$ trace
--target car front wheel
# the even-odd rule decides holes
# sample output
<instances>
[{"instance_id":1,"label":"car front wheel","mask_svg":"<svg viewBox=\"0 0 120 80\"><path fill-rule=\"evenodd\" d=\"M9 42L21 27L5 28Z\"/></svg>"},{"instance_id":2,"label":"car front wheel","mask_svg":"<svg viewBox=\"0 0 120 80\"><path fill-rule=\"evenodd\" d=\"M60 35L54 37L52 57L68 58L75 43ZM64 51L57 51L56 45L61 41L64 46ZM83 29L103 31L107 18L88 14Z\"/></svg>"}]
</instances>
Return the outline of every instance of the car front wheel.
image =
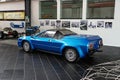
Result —
<instances>
[{"instance_id":1,"label":"car front wheel","mask_svg":"<svg viewBox=\"0 0 120 80\"><path fill-rule=\"evenodd\" d=\"M23 41L23 50L26 52L30 52L31 51L31 47L29 43L30 42L25 41L24 43Z\"/></svg>"},{"instance_id":2,"label":"car front wheel","mask_svg":"<svg viewBox=\"0 0 120 80\"><path fill-rule=\"evenodd\" d=\"M65 59L69 62L74 62L78 59L78 55L76 50L71 48L67 49L66 48L64 55Z\"/></svg>"}]
</instances>

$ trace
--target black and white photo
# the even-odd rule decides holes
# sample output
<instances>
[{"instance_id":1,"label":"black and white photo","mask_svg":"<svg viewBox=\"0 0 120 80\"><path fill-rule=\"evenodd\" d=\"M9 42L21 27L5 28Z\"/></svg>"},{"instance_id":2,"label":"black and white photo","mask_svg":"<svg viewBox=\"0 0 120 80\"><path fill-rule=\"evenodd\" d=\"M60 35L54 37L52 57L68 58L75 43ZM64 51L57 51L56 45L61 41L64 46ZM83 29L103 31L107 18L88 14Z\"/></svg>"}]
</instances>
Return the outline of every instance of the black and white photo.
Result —
<instances>
[{"instance_id":1,"label":"black and white photo","mask_svg":"<svg viewBox=\"0 0 120 80\"><path fill-rule=\"evenodd\" d=\"M51 21L51 26L55 26L55 21Z\"/></svg>"},{"instance_id":2,"label":"black and white photo","mask_svg":"<svg viewBox=\"0 0 120 80\"><path fill-rule=\"evenodd\" d=\"M50 21L48 20L46 20L45 25L48 26L50 25Z\"/></svg>"},{"instance_id":3,"label":"black and white photo","mask_svg":"<svg viewBox=\"0 0 120 80\"><path fill-rule=\"evenodd\" d=\"M80 29L83 30L87 30L87 26L88 22L87 20L81 20L80 23Z\"/></svg>"},{"instance_id":4,"label":"black and white photo","mask_svg":"<svg viewBox=\"0 0 120 80\"><path fill-rule=\"evenodd\" d=\"M72 22L72 24L71 24L73 28L79 28L79 22Z\"/></svg>"},{"instance_id":5,"label":"black and white photo","mask_svg":"<svg viewBox=\"0 0 120 80\"><path fill-rule=\"evenodd\" d=\"M66 28L70 28L70 21L62 21L62 27Z\"/></svg>"},{"instance_id":6,"label":"black and white photo","mask_svg":"<svg viewBox=\"0 0 120 80\"><path fill-rule=\"evenodd\" d=\"M61 20L56 20L56 28L61 28Z\"/></svg>"},{"instance_id":7,"label":"black and white photo","mask_svg":"<svg viewBox=\"0 0 120 80\"><path fill-rule=\"evenodd\" d=\"M44 21L40 21L40 26L44 26Z\"/></svg>"},{"instance_id":8,"label":"black and white photo","mask_svg":"<svg viewBox=\"0 0 120 80\"><path fill-rule=\"evenodd\" d=\"M105 28L112 28L112 22L105 22Z\"/></svg>"},{"instance_id":9,"label":"black and white photo","mask_svg":"<svg viewBox=\"0 0 120 80\"><path fill-rule=\"evenodd\" d=\"M88 24L88 28L96 28L96 22L89 22Z\"/></svg>"},{"instance_id":10,"label":"black and white photo","mask_svg":"<svg viewBox=\"0 0 120 80\"><path fill-rule=\"evenodd\" d=\"M104 26L104 21L97 21L97 27L99 28L103 28Z\"/></svg>"}]
</instances>

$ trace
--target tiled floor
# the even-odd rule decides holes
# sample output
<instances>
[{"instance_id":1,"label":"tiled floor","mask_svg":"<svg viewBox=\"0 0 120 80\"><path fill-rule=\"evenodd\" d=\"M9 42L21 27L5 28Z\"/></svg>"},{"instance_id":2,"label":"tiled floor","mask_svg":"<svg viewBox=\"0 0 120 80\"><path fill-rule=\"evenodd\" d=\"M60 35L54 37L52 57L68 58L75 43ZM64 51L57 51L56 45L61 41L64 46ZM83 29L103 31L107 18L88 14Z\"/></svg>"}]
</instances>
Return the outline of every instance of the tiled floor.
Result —
<instances>
[{"instance_id":1,"label":"tiled floor","mask_svg":"<svg viewBox=\"0 0 120 80\"><path fill-rule=\"evenodd\" d=\"M94 56L88 59L89 58L84 59L80 59L80 61L76 63L69 63L66 61L60 56L50 54L37 51L33 53L29 54L22 51L24 50L18 48L16 44L16 42L18 41L9 39L7 40L0 40L0 80L80 80L83 76L85 73L86 69L95 65L106 62L118 60L120 59L120 48L104 46L102 49L103 49L103 52L98 53L94 54Z\"/></svg>"}]
</instances>

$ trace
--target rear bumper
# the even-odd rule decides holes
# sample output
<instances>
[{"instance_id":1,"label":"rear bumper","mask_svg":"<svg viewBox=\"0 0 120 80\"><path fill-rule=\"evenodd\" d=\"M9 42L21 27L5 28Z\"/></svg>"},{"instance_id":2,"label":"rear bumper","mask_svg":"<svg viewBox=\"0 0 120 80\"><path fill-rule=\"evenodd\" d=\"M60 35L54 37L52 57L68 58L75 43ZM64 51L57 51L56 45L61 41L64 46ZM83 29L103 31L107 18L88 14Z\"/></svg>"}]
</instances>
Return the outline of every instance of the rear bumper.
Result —
<instances>
[{"instance_id":1,"label":"rear bumper","mask_svg":"<svg viewBox=\"0 0 120 80\"><path fill-rule=\"evenodd\" d=\"M104 45L102 44L99 45L95 45L91 48L88 49L88 53L101 52L103 51L99 49Z\"/></svg>"},{"instance_id":2,"label":"rear bumper","mask_svg":"<svg viewBox=\"0 0 120 80\"><path fill-rule=\"evenodd\" d=\"M101 52L103 51L99 49L95 50L97 49L91 49L93 50L89 50L88 53L90 55L94 54L96 52Z\"/></svg>"}]
</instances>

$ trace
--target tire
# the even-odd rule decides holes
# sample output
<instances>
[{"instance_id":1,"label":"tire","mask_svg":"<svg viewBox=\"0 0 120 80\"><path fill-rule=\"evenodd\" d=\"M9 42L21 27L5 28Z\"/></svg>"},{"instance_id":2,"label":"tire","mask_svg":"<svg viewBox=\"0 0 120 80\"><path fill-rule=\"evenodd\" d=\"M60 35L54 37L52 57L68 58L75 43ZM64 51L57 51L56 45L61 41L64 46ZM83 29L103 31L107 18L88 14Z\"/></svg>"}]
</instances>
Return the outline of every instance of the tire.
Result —
<instances>
[{"instance_id":1,"label":"tire","mask_svg":"<svg viewBox=\"0 0 120 80\"><path fill-rule=\"evenodd\" d=\"M4 34L2 30L0 33L0 39L3 39L4 38Z\"/></svg>"},{"instance_id":2,"label":"tire","mask_svg":"<svg viewBox=\"0 0 120 80\"><path fill-rule=\"evenodd\" d=\"M26 41L24 41L22 45L23 46L23 50L26 52L31 52L32 51L31 48L30 43Z\"/></svg>"},{"instance_id":3,"label":"tire","mask_svg":"<svg viewBox=\"0 0 120 80\"><path fill-rule=\"evenodd\" d=\"M18 32L17 31L13 31L13 37L16 38L18 37Z\"/></svg>"},{"instance_id":4,"label":"tire","mask_svg":"<svg viewBox=\"0 0 120 80\"><path fill-rule=\"evenodd\" d=\"M77 61L78 57L78 54L76 50L72 48L68 48L66 49L65 50L64 55L65 59L69 62L73 62Z\"/></svg>"}]
</instances>

